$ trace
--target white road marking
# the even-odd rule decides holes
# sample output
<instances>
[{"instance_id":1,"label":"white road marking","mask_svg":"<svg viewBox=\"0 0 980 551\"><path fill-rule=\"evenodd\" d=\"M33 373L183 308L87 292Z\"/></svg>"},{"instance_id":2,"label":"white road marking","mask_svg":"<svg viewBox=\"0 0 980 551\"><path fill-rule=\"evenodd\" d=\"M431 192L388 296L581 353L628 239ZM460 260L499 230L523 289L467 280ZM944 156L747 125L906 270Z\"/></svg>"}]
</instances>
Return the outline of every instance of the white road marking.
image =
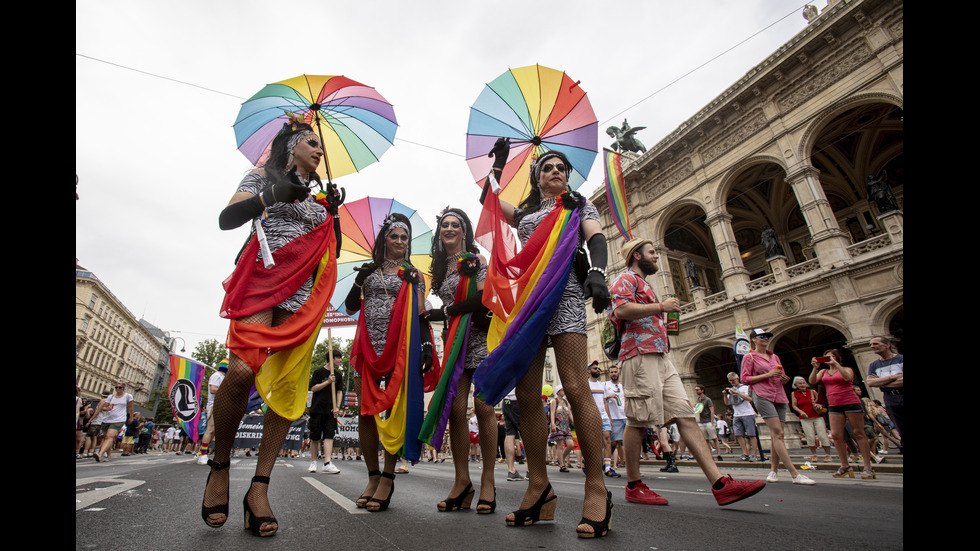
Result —
<instances>
[{"instance_id":1,"label":"white road marking","mask_svg":"<svg viewBox=\"0 0 980 551\"><path fill-rule=\"evenodd\" d=\"M76 511L89 507L101 501L120 493L142 485L146 481L138 480L119 479L112 477L93 477L87 478L76 479L76 488L80 486L111 482L113 483L111 486L93 489L82 493L77 496L76 503Z\"/></svg>"},{"instance_id":2,"label":"white road marking","mask_svg":"<svg viewBox=\"0 0 980 551\"><path fill-rule=\"evenodd\" d=\"M303 477L303 479L316 489L333 501L345 509L349 514L364 514L368 513L367 509L363 509L357 508L356 503L346 498L332 489L328 487L318 480L312 477Z\"/></svg>"}]
</instances>

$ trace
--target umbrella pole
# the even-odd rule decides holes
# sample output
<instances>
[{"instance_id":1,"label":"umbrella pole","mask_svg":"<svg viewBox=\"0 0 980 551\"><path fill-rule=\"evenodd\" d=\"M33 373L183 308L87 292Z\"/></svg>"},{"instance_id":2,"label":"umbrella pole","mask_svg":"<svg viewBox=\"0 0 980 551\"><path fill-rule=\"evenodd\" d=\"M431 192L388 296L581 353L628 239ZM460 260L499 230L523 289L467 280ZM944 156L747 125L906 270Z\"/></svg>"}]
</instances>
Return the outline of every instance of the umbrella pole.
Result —
<instances>
[{"instance_id":1,"label":"umbrella pole","mask_svg":"<svg viewBox=\"0 0 980 551\"><path fill-rule=\"evenodd\" d=\"M330 375L334 376L333 350L333 345L332 341L331 328L328 326L328 347L329 369ZM334 403L334 408L339 409L337 404L335 403L336 399L336 385L334 380L331 384L331 402Z\"/></svg>"}]
</instances>

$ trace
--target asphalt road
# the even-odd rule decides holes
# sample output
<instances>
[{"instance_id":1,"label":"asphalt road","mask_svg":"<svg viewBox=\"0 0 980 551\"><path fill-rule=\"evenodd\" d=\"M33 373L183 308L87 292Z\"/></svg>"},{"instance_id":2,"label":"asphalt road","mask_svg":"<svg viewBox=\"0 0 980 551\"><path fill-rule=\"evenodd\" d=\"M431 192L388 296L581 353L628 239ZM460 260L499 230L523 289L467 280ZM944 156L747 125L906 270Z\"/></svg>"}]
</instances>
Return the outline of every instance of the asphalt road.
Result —
<instances>
[{"instance_id":1,"label":"asphalt road","mask_svg":"<svg viewBox=\"0 0 980 551\"><path fill-rule=\"evenodd\" d=\"M307 472L309 459L279 459L273 473L270 495L281 528L274 538L258 538L244 531L240 504L254 470L255 457L232 459L230 520L222 529L208 528L200 518L200 505L208 467L196 465L190 456L152 454L96 463L92 459L76 461L76 549L120 549L144 551L162 549L351 549L380 550L497 549L510 551L521 549L753 550L768 549L903 549L903 474L879 473L877 480L833 479L829 471L810 471L818 485L810 487L793 485L783 470L779 481L748 500L721 508L716 504L706 480L696 466L682 466L680 474L662 474L656 465L642 468L645 483L671 502L665 507L632 504L624 501L625 478L606 479L614 501L612 531L605 539L579 540L574 529L581 516L584 476L580 470L564 474L549 466L549 476L558 497L556 520L522 528L506 527L503 516L519 506L527 482L506 481L506 468L498 463L496 471L498 509L494 515L477 515L474 510L440 514L434 504L445 498L454 480L452 463L420 463L396 479L394 498L388 511L372 514L353 506L368 480L363 461L338 461L339 476ZM763 479L769 470L761 465L754 468L721 469L738 479ZM476 465L471 464L471 477L480 480Z\"/></svg>"}]
</instances>

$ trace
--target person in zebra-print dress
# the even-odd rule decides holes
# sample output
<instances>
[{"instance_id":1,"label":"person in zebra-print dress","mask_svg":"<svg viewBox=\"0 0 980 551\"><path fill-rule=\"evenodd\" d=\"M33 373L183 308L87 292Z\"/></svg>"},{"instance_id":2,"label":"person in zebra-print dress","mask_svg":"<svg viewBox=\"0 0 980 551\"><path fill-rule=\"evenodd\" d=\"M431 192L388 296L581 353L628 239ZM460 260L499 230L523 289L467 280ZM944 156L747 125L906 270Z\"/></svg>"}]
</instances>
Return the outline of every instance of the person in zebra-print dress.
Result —
<instances>
[{"instance_id":1,"label":"person in zebra-print dress","mask_svg":"<svg viewBox=\"0 0 980 551\"><path fill-rule=\"evenodd\" d=\"M309 184L323 155L319 140L309 125L290 120L272 142L269 159L262 168L254 170L244 177L230 201L219 217L219 227L224 230L237 228L266 213L264 228L272 251L313 230L329 219L326 208L310 199ZM207 480L201 516L209 527L221 527L228 519L230 453L236 431L245 412L250 391L255 379L256 371L232 351L230 355L228 372L214 400L215 458L207 463L212 468ZM264 453L259 456L251 486L246 494L246 525L255 535L272 536L278 529L278 523L272 512L267 495L269 479L277 453ZM310 296L313 280L312 272L305 285L278 305L237 319L241 322L262 324L271 327L280 325L290 318ZM277 414L270 408L265 417L262 440L262 449L279 450L288 434L291 421Z\"/></svg>"},{"instance_id":2,"label":"person in zebra-print dress","mask_svg":"<svg viewBox=\"0 0 980 551\"><path fill-rule=\"evenodd\" d=\"M376 354L382 355L387 340L388 330L396 298L403 281L398 272L404 263L410 263L412 234L410 221L402 214L396 213L388 216L376 237L372 261L361 266L345 302L348 315L360 311L364 318L368 338ZM379 459L376 451L379 446L379 435L375 415L362 415L358 419L359 440L369 477L368 484L363 494L356 502L357 507L366 508L370 511L382 511L386 509L393 493L394 472L399 458L385 449L383 471L379 469ZM422 356L427 365L431 367L432 349L426 324L423 330ZM365 380L361 375L354 375L355 393L361 395L362 385L379 384L384 381ZM420 277L418 303L422 303L426 292L424 280Z\"/></svg>"},{"instance_id":3,"label":"person in zebra-print dress","mask_svg":"<svg viewBox=\"0 0 980 551\"><path fill-rule=\"evenodd\" d=\"M508 525L524 526L543 516L541 506L552 502L553 491L549 482L546 468L549 425L541 403L542 372L547 346L553 346L560 380L572 410L586 468L585 498L582 518L576 530L579 537L588 538L605 536L613 507L603 479L602 419L592 398L585 367L588 356L585 299L592 298L595 311L602 312L610 301L605 281L606 243L595 206L587 201L581 212L579 244L587 243L591 264L584 282L572 266L559 306L527 374L517 385L516 392L521 411L521 432L528 460L530 482L520 509L507 516ZM508 222L517 228L521 243L525 244L547 214L556 207L556 201L568 188L568 177L572 169L570 161L560 152L550 151L538 158L531 166L530 191L518 208L501 201L501 209ZM509 140L498 139L491 154L495 157L493 175L498 181L510 149Z\"/></svg>"},{"instance_id":4,"label":"person in zebra-print dress","mask_svg":"<svg viewBox=\"0 0 980 551\"><path fill-rule=\"evenodd\" d=\"M443 308L429 311L430 320L448 322L452 317L472 313L466 351L465 364L449 414L450 443L454 459L455 481L448 498L437 504L438 511L453 511L469 507L474 493L470 477L468 462L462 459L468 455L468 439L467 402L475 369L487 356L488 309L481 304L482 292L487 266L486 260L480 255L474 241L474 227L465 212L457 208L447 208L439 217L432 244L433 290L443 302ZM473 401L477 423L482 463L480 495L476 509L478 514L489 514L495 512L496 500L494 472L497 441L497 423L493 407L475 396ZM476 296L456 304L455 298L461 276L458 269L460 259L464 253L476 254L479 266L475 275L479 292ZM452 343L446 343L447 350Z\"/></svg>"}]
</instances>

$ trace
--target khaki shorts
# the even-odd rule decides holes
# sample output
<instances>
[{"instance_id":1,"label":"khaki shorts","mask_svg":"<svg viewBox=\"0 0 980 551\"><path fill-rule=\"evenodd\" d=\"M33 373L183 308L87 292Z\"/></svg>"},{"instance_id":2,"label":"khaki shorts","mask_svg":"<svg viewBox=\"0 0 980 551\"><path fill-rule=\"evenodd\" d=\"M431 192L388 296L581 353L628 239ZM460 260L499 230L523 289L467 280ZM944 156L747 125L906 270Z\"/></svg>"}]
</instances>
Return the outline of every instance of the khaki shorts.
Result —
<instances>
[{"instance_id":1,"label":"khaki shorts","mask_svg":"<svg viewBox=\"0 0 980 551\"><path fill-rule=\"evenodd\" d=\"M676 368L665 354L652 353L637 355L622 362L620 377L623 386L625 401L625 410L628 426L637 427L657 428L679 418L693 418L695 414L687 396Z\"/></svg>"}]
</instances>

